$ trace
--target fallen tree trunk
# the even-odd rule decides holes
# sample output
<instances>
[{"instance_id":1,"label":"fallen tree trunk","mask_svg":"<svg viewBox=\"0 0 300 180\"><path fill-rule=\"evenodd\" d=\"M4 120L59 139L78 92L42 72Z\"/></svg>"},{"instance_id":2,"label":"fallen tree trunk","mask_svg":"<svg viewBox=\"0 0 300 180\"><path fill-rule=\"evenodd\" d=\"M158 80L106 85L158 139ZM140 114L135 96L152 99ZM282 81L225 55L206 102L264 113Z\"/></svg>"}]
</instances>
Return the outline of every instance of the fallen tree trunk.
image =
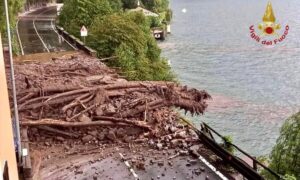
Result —
<instances>
[{"instance_id":1,"label":"fallen tree trunk","mask_svg":"<svg viewBox=\"0 0 300 180\"><path fill-rule=\"evenodd\" d=\"M70 96L54 100L50 101L46 101L33 104L27 105L26 107L23 103L20 107L19 110L21 111L23 110L34 109L47 105L52 105L64 103L74 100L74 99L79 96L77 95L72 95L74 96Z\"/></svg>"},{"instance_id":2,"label":"fallen tree trunk","mask_svg":"<svg viewBox=\"0 0 300 180\"><path fill-rule=\"evenodd\" d=\"M50 126L69 127L80 127L99 126L128 126L133 126L138 127L144 129L151 130L151 127L147 126L148 125L136 124L129 124L125 122L111 122L103 121L105 122L98 120L100 121L82 122L68 122L60 120L50 119L44 119L36 121L28 120L24 120L19 123L23 126Z\"/></svg>"},{"instance_id":3,"label":"fallen tree trunk","mask_svg":"<svg viewBox=\"0 0 300 180\"><path fill-rule=\"evenodd\" d=\"M148 111L153 109L153 107L157 107L159 105L160 107L164 106L164 100L161 99L157 100L156 100L147 104L147 107L145 103L145 105L141 105L137 107L133 108L135 109L130 109L122 113L121 112L121 116L122 118L131 117L135 116L135 115L143 112L147 109Z\"/></svg>"},{"instance_id":4,"label":"fallen tree trunk","mask_svg":"<svg viewBox=\"0 0 300 180\"><path fill-rule=\"evenodd\" d=\"M94 119L93 120L109 121L119 123L125 123L131 125L133 125L141 127L150 131L154 130L153 129L143 121L126 120L126 119L117 118L105 116L96 116L92 118Z\"/></svg>"},{"instance_id":5,"label":"fallen tree trunk","mask_svg":"<svg viewBox=\"0 0 300 180\"><path fill-rule=\"evenodd\" d=\"M159 86L165 85L176 84L172 82L156 81L133 81L131 82L121 83L110 85L105 85L89 87L83 87L71 85L59 86L52 86L40 88L35 88L27 89L23 91L20 93L21 95L29 93L33 93L37 94L40 92L46 93L47 94L61 92L67 92L65 93L61 93L61 96L68 95L79 93L87 92L97 90L98 88L102 88L108 90L116 90L135 88L139 88L148 87L156 85L161 85ZM56 97L56 98L60 97L60 96Z\"/></svg>"},{"instance_id":6,"label":"fallen tree trunk","mask_svg":"<svg viewBox=\"0 0 300 180\"><path fill-rule=\"evenodd\" d=\"M96 126L128 126L128 124L120 123L104 122L100 121L82 122L67 122L62 120L48 119L37 120L39 121L24 120L19 123L23 126L52 126L69 127L79 127Z\"/></svg>"},{"instance_id":7,"label":"fallen tree trunk","mask_svg":"<svg viewBox=\"0 0 300 180\"><path fill-rule=\"evenodd\" d=\"M60 130L57 129L52 127L44 126L40 126L37 128L45 131L48 131L53 133L58 134L69 137L73 137L78 138L78 135L73 133L67 132Z\"/></svg>"}]
</instances>

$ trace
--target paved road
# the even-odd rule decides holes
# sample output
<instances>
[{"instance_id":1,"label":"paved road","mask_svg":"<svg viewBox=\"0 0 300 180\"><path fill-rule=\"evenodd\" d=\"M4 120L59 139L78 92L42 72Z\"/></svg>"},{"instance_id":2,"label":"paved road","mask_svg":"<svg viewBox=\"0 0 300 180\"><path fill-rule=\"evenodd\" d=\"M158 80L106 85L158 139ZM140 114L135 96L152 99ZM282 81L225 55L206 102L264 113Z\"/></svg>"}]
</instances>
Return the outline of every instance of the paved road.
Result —
<instances>
[{"instance_id":1,"label":"paved road","mask_svg":"<svg viewBox=\"0 0 300 180\"><path fill-rule=\"evenodd\" d=\"M22 48L24 54L40 53L47 52L52 52L63 51L74 50L74 48L61 37L57 33L54 26L54 22L56 17L56 6L50 7L45 7L29 13L25 15L20 17L17 26L19 34L21 44Z\"/></svg>"},{"instance_id":2,"label":"paved road","mask_svg":"<svg viewBox=\"0 0 300 180\"><path fill-rule=\"evenodd\" d=\"M187 155L185 156L179 156L171 159L167 159L175 153L171 150L166 150L162 151L149 149L144 147L135 148L131 150L126 147L124 148L117 148L111 147L95 149L93 146L94 152L85 151L84 154L78 153L77 154L60 157L55 157L55 153L51 154L51 159L45 159L41 169L41 179L50 180L55 179L68 180L70 179L85 180L89 179L104 180L165 180L223 180L205 164L201 161L193 158ZM62 147L50 147L47 151L52 152L64 152ZM138 162L142 162L144 169L138 168ZM122 157L118 153L122 153ZM122 161L123 157L126 161ZM135 178L133 174L137 175Z\"/></svg>"}]
</instances>

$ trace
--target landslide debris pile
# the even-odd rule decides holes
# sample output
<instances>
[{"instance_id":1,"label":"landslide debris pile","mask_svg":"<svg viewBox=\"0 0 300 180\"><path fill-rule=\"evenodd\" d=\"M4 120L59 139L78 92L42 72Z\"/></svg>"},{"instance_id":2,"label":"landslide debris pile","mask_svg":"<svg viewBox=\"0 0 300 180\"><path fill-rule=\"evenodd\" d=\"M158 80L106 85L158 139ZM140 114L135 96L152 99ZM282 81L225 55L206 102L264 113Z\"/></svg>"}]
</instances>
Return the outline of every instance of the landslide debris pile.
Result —
<instances>
[{"instance_id":1,"label":"landslide debris pile","mask_svg":"<svg viewBox=\"0 0 300 180\"><path fill-rule=\"evenodd\" d=\"M68 139L78 140L78 142L90 143L107 140L112 141L130 141L148 137L158 137L177 131L178 123L178 114L169 107L177 107L193 114L197 115L203 113L207 106L206 100L210 98L208 93L194 89L190 89L185 86L181 86L173 82L127 81L123 79L113 70L106 66L97 59L81 54L75 54L69 57L64 57L45 62L29 62L15 65L17 92L17 96L19 108L20 120L22 127L29 127L29 139L35 141L48 140L62 142Z\"/></svg>"}]
</instances>

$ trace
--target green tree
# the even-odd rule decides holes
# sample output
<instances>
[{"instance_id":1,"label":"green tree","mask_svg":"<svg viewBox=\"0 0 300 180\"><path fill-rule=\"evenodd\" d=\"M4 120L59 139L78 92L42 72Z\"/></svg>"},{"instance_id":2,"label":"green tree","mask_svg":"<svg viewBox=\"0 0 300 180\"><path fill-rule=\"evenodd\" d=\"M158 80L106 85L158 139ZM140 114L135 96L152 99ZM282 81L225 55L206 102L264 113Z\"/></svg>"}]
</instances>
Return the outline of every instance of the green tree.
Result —
<instances>
[{"instance_id":1,"label":"green tree","mask_svg":"<svg viewBox=\"0 0 300 180\"><path fill-rule=\"evenodd\" d=\"M123 2L120 0L110 0L109 2L113 11L115 12L120 11L123 9Z\"/></svg>"},{"instance_id":2,"label":"green tree","mask_svg":"<svg viewBox=\"0 0 300 180\"><path fill-rule=\"evenodd\" d=\"M275 146L272 151L270 158L271 162L269 166L270 168L274 170L278 173L286 176L287 179L292 178L291 176L295 176L297 178L295 179L300 179L300 112L299 112L287 119L285 123L283 125L280 132L280 135ZM273 178L269 175L266 176L270 179L272 179Z\"/></svg>"},{"instance_id":3,"label":"green tree","mask_svg":"<svg viewBox=\"0 0 300 180\"><path fill-rule=\"evenodd\" d=\"M104 16L108 14L113 13L113 8L112 10L111 5L108 0L69 0L65 2L59 17L59 24L63 26L67 31L76 36L79 37L80 28L84 25L84 26L89 27L93 21L96 16ZM117 8L118 4L117 0L113 0L115 8Z\"/></svg>"},{"instance_id":4,"label":"green tree","mask_svg":"<svg viewBox=\"0 0 300 180\"><path fill-rule=\"evenodd\" d=\"M11 26L14 30L17 17L18 12L20 11L24 4L23 0L8 0L8 7L9 15ZM0 24L1 32L6 34L6 18L5 14L4 1L0 1L0 11L1 9Z\"/></svg>"},{"instance_id":5,"label":"green tree","mask_svg":"<svg viewBox=\"0 0 300 180\"><path fill-rule=\"evenodd\" d=\"M129 80L172 80L173 76L168 65L167 65L166 61L160 58L160 51L154 39L149 32L150 29L146 19L140 12L136 14L113 14L96 18L90 30L90 35L87 40L88 45L96 50L99 57L118 56L117 60L109 62L109 65L120 67Z\"/></svg>"},{"instance_id":6,"label":"green tree","mask_svg":"<svg viewBox=\"0 0 300 180\"><path fill-rule=\"evenodd\" d=\"M103 57L107 57L113 55L115 51L122 43L126 44L127 48L130 48L133 52L135 56L137 56L143 53L146 40L143 33L137 24L131 21L127 18L122 15L114 14L113 15L101 16L95 19L94 23L90 30L90 35L87 40L89 45L97 50L98 56Z\"/></svg>"},{"instance_id":7,"label":"green tree","mask_svg":"<svg viewBox=\"0 0 300 180\"><path fill-rule=\"evenodd\" d=\"M150 16L148 18L151 29L153 27L159 27L161 25L160 18L158 17Z\"/></svg>"},{"instance_id":8,"label":"green tree","mask_svg":"<svg viewBox=\"0 0 300 180\"><path fill-rule=\"evenodd\" d=\"M169 0L141 0L141 1L146 8L147 9L157 13L159 13L163 12L167 10L169 6Z\"/></svg>"},{"instance_id":9,"label":"green tree","mask_svg":"<svg viewBox=\"0 0 300 180\"><path fill-rule=\"evenodd\" d=\"M14 54L18 54L19 52L19 48L17 39L16 34L16 24L18 12L21 10L24 4L24 1L22 0L8 0L8 9L10 21L10 25L12 37L12 41L13 51ZM0 19L0 32L3 36L3 40L6 41L7 36L6 21L5 10L4 5L4 1L2 0L0 2L0 10L1 14Z\"/></svg>"},{"instance_id":10,"label":"green tree","mask_svg":"<svg viewBox=\"0 0 300 180\"><path fill-rule=\"evenodd\" d=\"M137 4L138 0L122 0L124 10L125 9L132 9L137 7Z\"/></svg>"},{"instance_id":11,"label":"green tree","mask_svg":"<svg viewBox=\"0 0 300 180\"><path fill-rule=\"evenodd\" d=\"M166 60L160 57L161 51L150 32L150 24L153 22L141 12L128 12L124 13L122 8L120 8L122 4L120 0L96 0L92 2L92 0L71 0L66 1L59 18L59 24L65 28L70 33L78 37L81 26L84 25L89 29L89 35L86 40L87 45L96 50L98 57L103 57L118 56L116 60L108 62L108 65L120 67L127 78L131 80L173 80L174 77ZM136 1L123 1L123 7L128 3L136 4Z\"/></svg>"}]
</instances>

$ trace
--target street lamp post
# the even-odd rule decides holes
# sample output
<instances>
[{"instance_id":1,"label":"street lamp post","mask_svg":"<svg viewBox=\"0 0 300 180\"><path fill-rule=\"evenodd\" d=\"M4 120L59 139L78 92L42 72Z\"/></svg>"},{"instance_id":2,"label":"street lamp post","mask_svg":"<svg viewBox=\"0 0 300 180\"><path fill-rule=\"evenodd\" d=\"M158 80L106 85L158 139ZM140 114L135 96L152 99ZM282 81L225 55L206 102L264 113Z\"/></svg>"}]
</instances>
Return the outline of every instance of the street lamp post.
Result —
<instances>
[{"instance_id":1,"label":"street lamp post","mask_svg":"<svg viewBox=\"0 0 300 180\"><path fill-rule=\"evenodd\" d=\"M15 132L17 136L17 142L18 156L19 162L21 159L21 146L20 139L21 141L20 135L20 131L19 118L17 100L16 93L16 89L14 73L13 59L12 52L12 42L11 38L10 25L8 9L8 5L7 0L4 0L5 12L6 18L7 32L9 49L9 53L10 71L11 79L13 96L14 108L14 118L16 126L16 128Z\"/></svg>"}]
</instances>

